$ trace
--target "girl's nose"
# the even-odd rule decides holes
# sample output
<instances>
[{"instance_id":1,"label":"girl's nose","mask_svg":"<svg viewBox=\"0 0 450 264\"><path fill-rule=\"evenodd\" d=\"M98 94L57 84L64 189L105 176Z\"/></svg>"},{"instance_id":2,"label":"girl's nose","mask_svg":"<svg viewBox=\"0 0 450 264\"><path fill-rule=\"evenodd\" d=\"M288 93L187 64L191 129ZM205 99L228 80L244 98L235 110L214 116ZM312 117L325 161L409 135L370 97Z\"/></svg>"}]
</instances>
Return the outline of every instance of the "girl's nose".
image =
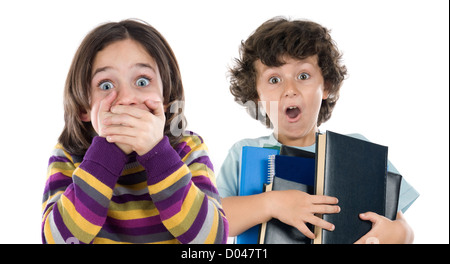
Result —
<instances>
[{"instance_id":1,"label":"girl's nose","mask_svg":"<svg viewBox=\"0 0 450 264\"><path fill-rule=\"evenodd\" d=\"M134 105L138 104L138 99L135 92L132 87L120 87L122 88L118 89L118 95L116 100L115 105Z\"/></svg>"}]
</instances>

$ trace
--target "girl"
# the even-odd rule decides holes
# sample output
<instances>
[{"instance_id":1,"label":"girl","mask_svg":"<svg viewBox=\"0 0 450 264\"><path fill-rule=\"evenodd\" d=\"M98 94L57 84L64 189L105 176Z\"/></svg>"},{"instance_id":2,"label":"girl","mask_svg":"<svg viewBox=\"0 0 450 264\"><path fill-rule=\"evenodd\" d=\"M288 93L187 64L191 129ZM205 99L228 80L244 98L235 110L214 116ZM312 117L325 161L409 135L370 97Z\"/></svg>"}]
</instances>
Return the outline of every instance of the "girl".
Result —
<instances>
[{"instance_id":1,"label":"girl","mask_svg":"<svg viewBox=\"0 0 450 264\"><path fill-rule=\"evenodd\" d=\"M206 146L200 136L184 130L186 122L182 109L184 96L178 64L170 47L161 34L148 24L132 20L126 20L118 23L107 23L96 28L86 36L75 55L66 82L64 95L65 127L49 161L48 176L44 192L43 204L42 239L46 243L226 243L228 231L228 224L221 207L212 165L208 157Z\"/></svg>"}]
</instances>

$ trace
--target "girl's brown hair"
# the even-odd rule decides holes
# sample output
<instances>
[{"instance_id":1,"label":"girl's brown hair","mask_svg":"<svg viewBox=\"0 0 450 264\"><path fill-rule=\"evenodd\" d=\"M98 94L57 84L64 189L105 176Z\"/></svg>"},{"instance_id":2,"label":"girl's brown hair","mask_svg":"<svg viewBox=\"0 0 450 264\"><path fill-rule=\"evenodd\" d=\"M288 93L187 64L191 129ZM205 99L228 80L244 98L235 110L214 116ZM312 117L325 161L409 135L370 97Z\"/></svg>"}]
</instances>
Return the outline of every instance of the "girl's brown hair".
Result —
<instances>
[{"instance_id":1,"label":"girl's brown hair","mask_svg":"<svg viewBox=\"0 0 450 264\"><path fill-rule=\"evenodd\" d=\"M256 87L256 71L254 67L255 61L260 60L264 64L270 67L277 67L282 66L285 62L281 59L285 54L296 59L304 59L310 56L318 55L318 63L323 75L325 85L325 89L329 94L328 99L322 101L321 107L318 118L318 126L329 119L336 103L339 97L339 90L347 72L346 67L341 64L341 55L330 35L329 30L314 22L298 20L290 21L282 17L275 17L262 24L246 41L241 43L240 54L240 58L235 60L236 64L235 67L230 69L230 91L235 96L235 101L246 106L249 113L253 118L258 119L269 128L271 124L267 114L266 118L260 119L257 116L259 112L258 107L258 95ZM248 105L249 100L254 102Z\"/></svg>"},{"instance_id":2,"label":"girl's brown hair","mask_svg":"<svg viewBox=\"0 0 450 264\"><path fill-rule=\"evenodd\" d=\"M170 123L176 122L177 130L183 132L186 125L186 120L183 112L184 93L178 64L175 55L166 40L155 28L144 22L136 20L126 20L119 22L106 23L95 28L86 36L80 45L73 59L66 81L64 93L64 112L65 126L59 138L59 142L70 154L83 155L89 147L95 132L90 122L83 122L80 117L82 113L90 109L90 87L93 61L97 53L108 45L120 40L131 39L140 43L155 60L158 66L163 85L163 102L166 107L166 120L164 132L174 146L180 139L183 133L171 133Z\"/></svg>"}]
</instances>

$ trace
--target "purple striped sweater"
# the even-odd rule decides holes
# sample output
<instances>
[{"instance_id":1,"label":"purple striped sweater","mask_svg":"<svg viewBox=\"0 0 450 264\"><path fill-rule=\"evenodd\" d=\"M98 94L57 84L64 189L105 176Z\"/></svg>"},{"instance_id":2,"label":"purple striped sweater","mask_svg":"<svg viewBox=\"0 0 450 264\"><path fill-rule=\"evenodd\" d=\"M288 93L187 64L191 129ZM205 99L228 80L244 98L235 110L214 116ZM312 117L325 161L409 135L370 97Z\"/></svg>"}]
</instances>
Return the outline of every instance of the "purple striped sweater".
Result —
<instances>
[{"instance_id":1,"label":"purple striped sweater","mask_svg":"<svg viewBox=\"0 0 450 264\"><path fill-rule=\"evenodd\" d=\"M42 240L46 243L227 243L228 223L221 206L212 165L207 153L207 148L200 136L191 133L186 136L173 149L166 137L144 156L126 155L114 144L108 143L103 137L95 137L90 147L83 157L68 154L59 143L55 148L49 161L48 174L43 197Z\"/></svg>"}]
</instances>

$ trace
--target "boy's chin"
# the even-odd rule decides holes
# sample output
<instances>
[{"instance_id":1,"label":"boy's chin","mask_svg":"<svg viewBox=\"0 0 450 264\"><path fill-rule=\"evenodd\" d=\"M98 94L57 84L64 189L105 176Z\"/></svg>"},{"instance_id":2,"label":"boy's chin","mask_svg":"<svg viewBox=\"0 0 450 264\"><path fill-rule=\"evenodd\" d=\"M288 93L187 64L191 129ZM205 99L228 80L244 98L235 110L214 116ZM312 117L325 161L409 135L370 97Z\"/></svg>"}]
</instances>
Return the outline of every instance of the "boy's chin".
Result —
<instances>
[{"instance_id":1,"label":"boy's chin","mask_svg":"<svg viewBox=\"0 0 450 264\"><path fill-rule=\"evenodd\" d=\"M288 128L279 128L278 130L274 129L274 132L277 137L277 138L280 143L288 145L293 144L292 142L302 143L302 145L308 145L308 146L314 143L315 141L315 130L306 131L304 128L298 127L290 127Z\"/></svg>"}]
</instances>

